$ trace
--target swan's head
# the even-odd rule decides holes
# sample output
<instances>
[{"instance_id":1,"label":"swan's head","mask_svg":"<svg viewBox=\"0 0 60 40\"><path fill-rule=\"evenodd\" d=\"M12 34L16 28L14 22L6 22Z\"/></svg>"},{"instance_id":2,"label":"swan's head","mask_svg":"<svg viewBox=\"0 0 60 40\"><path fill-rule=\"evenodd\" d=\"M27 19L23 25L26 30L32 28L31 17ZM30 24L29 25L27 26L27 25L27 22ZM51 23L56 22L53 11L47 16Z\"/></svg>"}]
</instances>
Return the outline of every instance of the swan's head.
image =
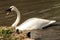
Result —
<instances>
[{"instance_id":1,"label":"swan's head","mask_svg":"<svg viewBox=\"0 0 60 40\"><path fill-rule=\"evenodd\" d=\"M16 10L16 7L14 6L10 6L10 8L6 11L11 11L9 12L14 11Z\"/></svg>"}]
</instances>

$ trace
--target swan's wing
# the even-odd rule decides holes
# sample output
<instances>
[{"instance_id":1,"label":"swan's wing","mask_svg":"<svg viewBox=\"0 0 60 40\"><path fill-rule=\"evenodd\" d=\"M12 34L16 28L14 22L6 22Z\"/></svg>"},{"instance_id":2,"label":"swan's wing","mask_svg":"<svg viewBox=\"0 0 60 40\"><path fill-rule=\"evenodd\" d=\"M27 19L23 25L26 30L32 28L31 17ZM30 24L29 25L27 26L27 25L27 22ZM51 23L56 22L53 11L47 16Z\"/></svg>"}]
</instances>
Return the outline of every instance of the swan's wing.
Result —
<instances>
[{"instance_id":1,"label":"swan's wing","mask_svg":"<svg viewBox=\"0 0 60 40\"><path fill-rule=\"evenodd\" d=\"M42 28L47 26L56 22L55 20L50 21L50 20L41 19L34 22L36 23L32 25L28 30L38 29L42 29Z\"/></svg>"}]
</instances>

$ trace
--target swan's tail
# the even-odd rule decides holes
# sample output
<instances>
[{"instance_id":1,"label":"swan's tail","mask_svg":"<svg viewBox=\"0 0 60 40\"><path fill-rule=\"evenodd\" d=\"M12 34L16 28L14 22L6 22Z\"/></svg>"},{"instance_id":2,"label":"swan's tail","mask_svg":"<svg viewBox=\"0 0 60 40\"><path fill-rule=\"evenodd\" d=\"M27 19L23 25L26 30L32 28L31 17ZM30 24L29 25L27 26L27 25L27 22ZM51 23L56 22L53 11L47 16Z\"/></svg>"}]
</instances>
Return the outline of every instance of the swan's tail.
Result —
<instances>
[{"instance_id":1,"label":"swan's tail","mask_svg":"<svg viewBox=\"0 0 60 40\"><path fill-rule=\"evenodd\" d=\"M56 22L57 21L53 20L51 21L47 24L42 27L43 28L45 28L47 26Z\"/></svg>"},{"instance_id":2,"label":"swan's tail","mask_svg":"<svg viewBox=\"0 0 60 40\"><path fill-rule=\"evenodd\" d=\"M57 21L53 20L48 23L51 24L52 24L56 22Z\"/></svg>"}]
</instances>

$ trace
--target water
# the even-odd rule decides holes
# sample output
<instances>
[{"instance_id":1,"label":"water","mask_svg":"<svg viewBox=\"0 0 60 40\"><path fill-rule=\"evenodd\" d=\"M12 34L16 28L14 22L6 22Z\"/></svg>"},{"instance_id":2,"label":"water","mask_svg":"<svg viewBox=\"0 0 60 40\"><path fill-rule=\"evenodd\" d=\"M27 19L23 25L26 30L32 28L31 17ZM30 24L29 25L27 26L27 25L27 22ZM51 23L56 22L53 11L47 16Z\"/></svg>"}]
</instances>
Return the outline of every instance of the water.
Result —
<instances>
[{"instance_id":1,"label":"water","mask_svg":"<svg viewBox=\"0 0 60 40\"><path fill-rule=\"evenodd\" d=\"M57 20L57 22L56 23L57 25L54 25L46 29L43 30L36 30L36 33L35 34L36 35L36 33L38 33L37 35L40 33L41 37L43 40L57 40L57 39L59 40L60 39L60 36L59 35L60 35L60 31L59 31L60 30L60 0L0 0L0 26L10 26L15 21L16 18L16 13L15 12L12 12L9 15L6 15L6 11L5 10L8 9L12 5L16 6L19 10L21 12L21 21L20 21L20 25L21 23L30 18L32 18L32 17L44 18L44 19ZM35 32L35 31L34 31ZM38 31L39 31L39 32ZM33 33L32 33L33 34ZM35 37L35 36L34 36Z\"/></svg>"}]
</instances>

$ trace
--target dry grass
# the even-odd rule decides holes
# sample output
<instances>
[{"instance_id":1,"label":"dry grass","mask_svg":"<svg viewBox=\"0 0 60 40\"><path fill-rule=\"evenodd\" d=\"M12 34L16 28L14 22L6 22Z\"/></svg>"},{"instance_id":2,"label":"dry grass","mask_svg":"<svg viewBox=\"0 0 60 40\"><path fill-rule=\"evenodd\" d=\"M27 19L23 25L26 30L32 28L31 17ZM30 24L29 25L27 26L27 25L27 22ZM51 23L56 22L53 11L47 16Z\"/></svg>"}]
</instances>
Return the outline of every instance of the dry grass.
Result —
<instances>
[{"instance_id":1,"label":"dry grass","mask_svg":"<svg viewBox=\"0 0 60 40\"><path fill-rule=\"evenodd\" d=\"M25 31L20 34L17 34L15 28L4 26L5 27L1 26L0 29L0 40L35 40L33 39L28 38L26 34L28 31Z\"/></svg>"}]
</instances>

